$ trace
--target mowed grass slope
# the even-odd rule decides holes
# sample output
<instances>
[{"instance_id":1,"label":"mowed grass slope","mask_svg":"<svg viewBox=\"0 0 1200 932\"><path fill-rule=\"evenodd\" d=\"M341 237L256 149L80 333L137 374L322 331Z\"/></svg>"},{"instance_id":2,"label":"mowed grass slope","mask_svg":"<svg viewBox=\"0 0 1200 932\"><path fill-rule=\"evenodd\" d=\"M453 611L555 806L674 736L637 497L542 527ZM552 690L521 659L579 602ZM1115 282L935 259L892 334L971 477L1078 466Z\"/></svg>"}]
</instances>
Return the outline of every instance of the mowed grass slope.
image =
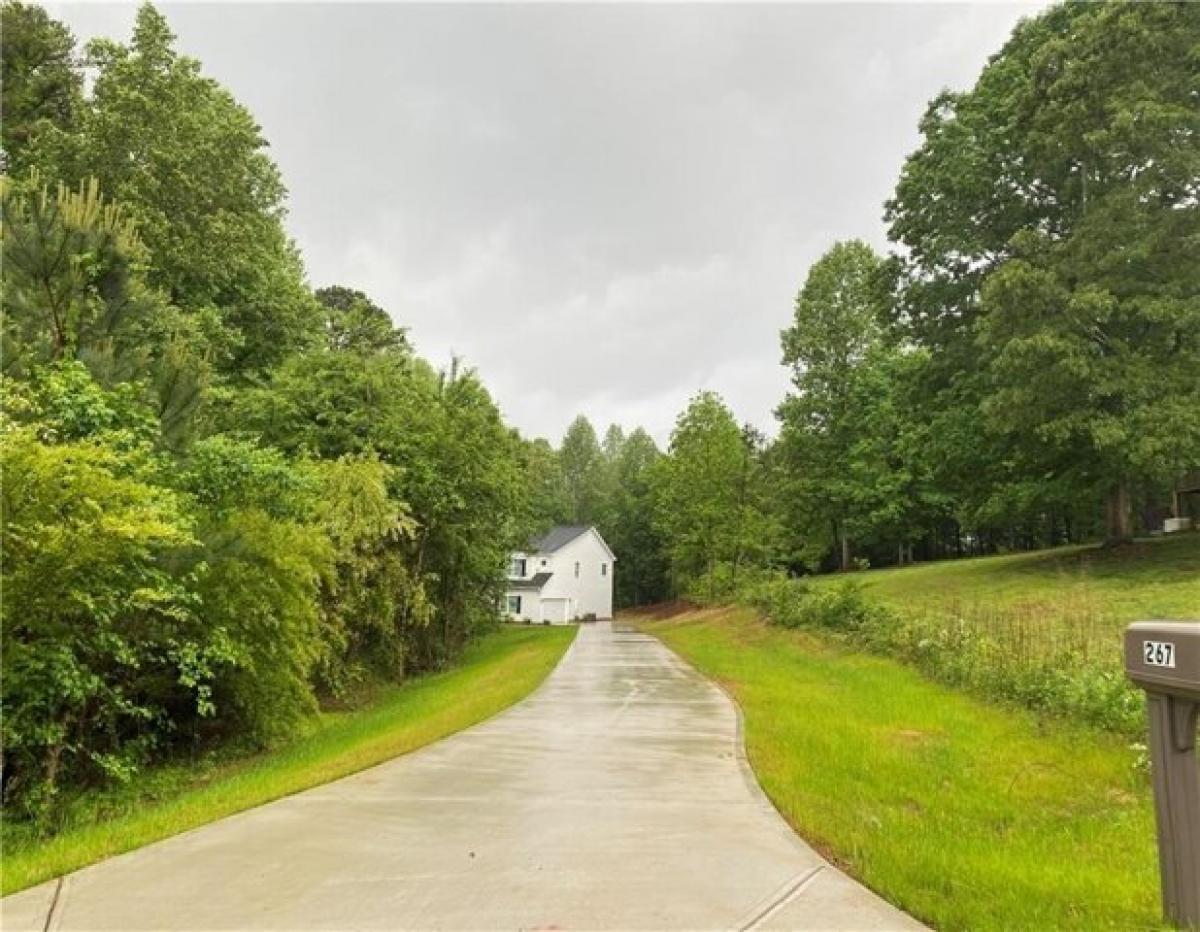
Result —
<instances>
[{"instance_id":1,"label":"mowed grass slope","mask_svg":"<svg viewBox=\"0 0 1200 932\"><path fill-rule=\"evenodd\" d=\"M863 583L872 597L894 609L903 611L976 609L1101 617L1117 625L1140 619L1200 619L1200 532L1143 540L1119 548L1080 546L1001 556L943 561L855 574L851 577ZM819 577L823 581L845 576Z\"/></svg>"},{"instance_id":2,"label":"mowed grass slope","mask_svg":"<svg viewBox=\"0 0 1200 932\"><path fill-rule=\"evenodd\" d=\"M1135 754L1122 741L1094 731L1047 724L1031 714L993 706L932 682L900 663L864 654L807 633L769 627L747 608L703 610L664 621L644 621L640 624L730 691L744 711L749 761L769 797L801 835L891 902L942 929L1149 929L1160 926L1153 812L1147 777L1135 764Z\"/></svg>"},{"instance_id":3,"label":"mowed grass slope","mask_svg":"<svg viewBox=\"0 0 1200 932\"><path fill-rule=\"evenodd\" d=\"M279 750L216 765L201 774L196 767L180 766L149 772L119 793L98 794L73 807L71 823L55 837L39 841L25 827L4 823L2 891L5 895L95 862L249 808L348 775L416 749L490 717L529 694L548 675L572 641L576 628L540 627L504 628L470 646L460 665L444 673L425 676L384 690L370 706L356 711L324 714L314 732Z\"/></svg>"}]
</instances>

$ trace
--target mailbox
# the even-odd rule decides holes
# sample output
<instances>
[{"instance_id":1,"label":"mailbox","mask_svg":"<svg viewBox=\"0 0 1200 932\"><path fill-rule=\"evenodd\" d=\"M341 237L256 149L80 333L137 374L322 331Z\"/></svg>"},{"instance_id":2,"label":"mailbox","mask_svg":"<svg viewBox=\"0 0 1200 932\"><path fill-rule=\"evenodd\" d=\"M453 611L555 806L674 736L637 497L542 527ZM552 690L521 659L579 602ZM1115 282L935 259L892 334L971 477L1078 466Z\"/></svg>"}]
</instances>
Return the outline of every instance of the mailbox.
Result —
<instances>
[{"instance_id":1,"label":"mailbox","mask_svg":"<svg viewBox=\"0 0 1200 932\"><path fill-rule=\"evenodd\" d=\"M1200 703L1200 622L1149 621L1131 624L1125 634L1125 668L1130 680L1147 691L1167 694Z\"/></svg>"},{"instance_id":2,"label":"mailbox","mask_svg":"<svg viewBox=\"0 0 1200 932\"><path fill-rule=\"evenodd\" d=\"M1163 908L1167 918L1181 926L1200 929L1200 767L1197 762L1196 745L1197 716L1200 711L1200 622L1152 622L1130 624L1125 634L1125 669L1130 679L1147 693L1150 732L1149 741L1155 798Z\"/></svg>"}]
</instances>

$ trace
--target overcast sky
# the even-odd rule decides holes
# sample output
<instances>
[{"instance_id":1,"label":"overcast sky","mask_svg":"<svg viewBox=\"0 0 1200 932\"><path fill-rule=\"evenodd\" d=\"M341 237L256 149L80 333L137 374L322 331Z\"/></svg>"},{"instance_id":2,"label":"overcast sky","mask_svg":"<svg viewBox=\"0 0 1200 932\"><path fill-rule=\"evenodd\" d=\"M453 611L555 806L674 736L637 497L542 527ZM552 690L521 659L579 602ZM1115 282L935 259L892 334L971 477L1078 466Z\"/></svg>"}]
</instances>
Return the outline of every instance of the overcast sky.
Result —
<instances>
[{"instance_id":1,"label":"overcast sky","mask_svg":"<svg viewBox=\"0 0 1200 932\"><path fill-rule=\"evenodd\" d=\"M778 340L808 266L838 238L861 237L883 249L886 241L881 215L927 100L944 87L966 88L1030 5L1011 5L579 6L331 4L162 4L182 47L256 114L290 190L289 228L303 252L311 284L361 287L408 329L421 354L442 365L455 352L479 370L509 419L527 435L558 439L573 416L584 412L598 425L644 426L663 442L687 398L702 387L720 392L740 417L774 433L773 409L788 388ZM127 40L135 6L47 4L82 40L98 34Z\"/></svg>"}]
</instances>

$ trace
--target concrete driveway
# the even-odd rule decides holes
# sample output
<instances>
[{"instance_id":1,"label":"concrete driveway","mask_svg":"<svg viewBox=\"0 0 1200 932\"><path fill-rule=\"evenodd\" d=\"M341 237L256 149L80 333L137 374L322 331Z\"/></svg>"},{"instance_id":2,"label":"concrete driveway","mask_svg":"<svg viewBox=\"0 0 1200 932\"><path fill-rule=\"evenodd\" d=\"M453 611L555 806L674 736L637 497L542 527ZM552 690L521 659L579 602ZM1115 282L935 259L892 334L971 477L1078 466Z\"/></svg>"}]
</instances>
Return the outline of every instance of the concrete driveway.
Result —
<instances>
[{"instance_id":1,"label":"concrete driveway","mask_svg":"<svg viewBox=\"0 0 1200 932\"><path fill-rule=\"evenodd\" d=\"M1 901L4 930L272 929L900 929L920 926L829 865L794 835L758 789L742 758L737 712L727 697L653 638L599 624L584 626L562 663L535 694L492 720L405 757L118 857Z\"/></svg>"}]
</instances>

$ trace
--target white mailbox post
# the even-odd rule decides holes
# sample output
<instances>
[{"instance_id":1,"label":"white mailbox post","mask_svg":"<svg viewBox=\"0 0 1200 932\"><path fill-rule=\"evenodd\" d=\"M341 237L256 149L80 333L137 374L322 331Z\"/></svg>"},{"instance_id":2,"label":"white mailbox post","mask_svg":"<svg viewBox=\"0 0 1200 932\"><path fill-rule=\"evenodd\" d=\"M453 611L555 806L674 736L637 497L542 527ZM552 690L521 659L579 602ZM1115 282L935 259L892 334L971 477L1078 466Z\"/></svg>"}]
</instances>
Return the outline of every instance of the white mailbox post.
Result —
<instances>
[{"instance_id":1,"label":"white mailbox post","mask_svg":"<svg viewBox=\"0 0 1200 932\"><path fill-rule=\"evenodd\" d=\"M1132 681L1146 691L1149 711L1149 741L1155 800L1164 916L1180 926L1200 929L1200 768L1197 763L1196 742L1197 717L1200 710L1200 622L1147 621L1132 624L1125 633L1125 670Z\"/></svg>"}]
</instances>

